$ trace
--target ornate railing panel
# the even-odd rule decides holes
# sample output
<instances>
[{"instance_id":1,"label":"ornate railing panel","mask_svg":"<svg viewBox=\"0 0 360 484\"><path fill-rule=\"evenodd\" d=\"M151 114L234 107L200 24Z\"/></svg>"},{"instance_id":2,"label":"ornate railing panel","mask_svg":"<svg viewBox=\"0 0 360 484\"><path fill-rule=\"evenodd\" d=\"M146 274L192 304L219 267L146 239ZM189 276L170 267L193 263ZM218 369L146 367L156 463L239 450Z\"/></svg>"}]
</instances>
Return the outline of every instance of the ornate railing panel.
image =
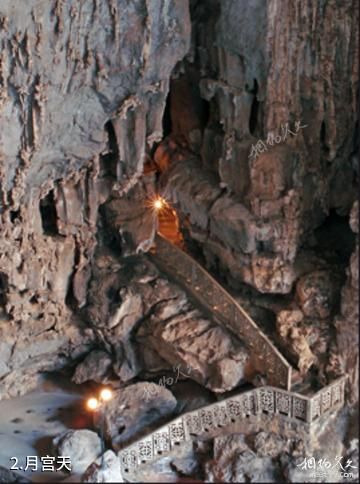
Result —
<instances>
[{"instance_id":1,"label":"ornate railing panel","mask_svg":"<svg viewBox=\"0 0 360 484\"><path fill-rule=\"evenodd\" d=\"M169 453L185 442L189 442L195 437L203 437L214 431L220 432L222 428L241 421L246 421L249 416L259 422L266 415L275 415L284 420L310 426L321 416L339 408L344 404L345 377L342 377L310 397L268 386L260 387L184 414L119 452L121 470L124 477L131 474L139 466L161 457Z\"/></svg>"},{"instance_id":2,"label":"ornate railing panel","mask_svg":"<svg viewBox=\"0 0 360 484\"><path fill-rule=\"evenodd\" d=\"M249 349L255 369L260 373L266 375L269 384L289 390L291 386L291 366L269 339L260 329L247 313L217 281L190 256L181 249L159 235L156 238L156 251L153 257L161 269L182 283L189 292L204 306L217 316L220 321L231 331L244 341Z\"/></svg>"},{"instance_id":3,"label":"ornate railing panel","mask_svg":"<svg viewBox=\"0 0 360 484\"><path fill-rule=\"evenodd\" d=\"M324 387L311 397L311 404L310 413L312 422L316 420L330 409L336 406L342 406L344 403L346 377L343 377Z\"/></svg>"}]
</instances>

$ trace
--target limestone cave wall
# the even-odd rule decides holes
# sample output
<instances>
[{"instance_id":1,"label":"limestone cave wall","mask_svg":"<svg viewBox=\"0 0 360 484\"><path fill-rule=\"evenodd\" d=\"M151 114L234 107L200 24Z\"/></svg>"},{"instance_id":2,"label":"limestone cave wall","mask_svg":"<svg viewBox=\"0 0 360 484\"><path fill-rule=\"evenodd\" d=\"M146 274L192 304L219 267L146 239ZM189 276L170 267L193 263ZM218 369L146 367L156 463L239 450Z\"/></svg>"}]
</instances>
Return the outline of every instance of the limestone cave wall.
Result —
<instances>
[{"instance_id":1,"label":"limestone cave wall","mask_svg":"<svg viewBox=\"0 0 360 484\"><path fill-rule=\"evenodd\" d=\"M0 5L0 254L0 374L2 394L22 392L33 385L39 371L59 368L86 351L94 337L91 325L79 320L75 311L86 303L87 285L91 271L90 264L96 242L98 208L115 190L117 194L125 193L139 180L147 152L162 136L162 119L171 71L188 50L190 35L189 11L186 1L156 1L89 0L82 2L67 0L14 2L5 0Z\"/></svg>"},{"instance_id":2,"label":"limestone cave wall","mask_svg":"<svg viewBox=\"0 0 360 484\"><path fill-rule=\"evenodd\" d=\"M14 2L3 0L0 7L0 163L0 382L3 395L14 395L33 386L39 372L61 368L89 352L100 340L107 349L112 336L101 328L114 316L108 307L96 302L98 279L99 246L112 244L124 255L149 250L156 225L144 208L144 201L158 190L177 208L187 241L201 253L208 267L225 279L228 285L240 291L238 297L260 317L270 320L275 338L304 373L314 364L321 382L346 372L351 375L350 396L355 399L356 385L357 263L356 220L358 96L358 6L356 0L292 2L276 0L239 0L88 0L81 2L67 0ZM134 354L114 348L117 374L136 376ZM144 166L156 166L162 174L143 177ZM250 156L259 139L265 141L257 156ZM145 315L140 310L136 323Z\"/></svg>"}]
</instances>

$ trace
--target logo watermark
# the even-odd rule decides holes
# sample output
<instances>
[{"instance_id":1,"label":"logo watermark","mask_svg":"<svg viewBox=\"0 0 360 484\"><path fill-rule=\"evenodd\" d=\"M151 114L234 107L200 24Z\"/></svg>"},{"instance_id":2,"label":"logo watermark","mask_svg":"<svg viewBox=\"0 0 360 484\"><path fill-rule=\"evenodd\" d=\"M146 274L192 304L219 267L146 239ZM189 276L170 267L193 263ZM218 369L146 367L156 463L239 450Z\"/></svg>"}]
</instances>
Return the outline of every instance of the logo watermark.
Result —
<instances>
[{"instance_id":1,"label":"logo watermark","mask_svg":"<svg viewBox=\"0 0 360 484\"><path fill-rule=\"evenodd\" d=\"M273 146L274 144L278 144L285 141L289 135L295 136L298 134L299 130L304 128L308 126L308 125L301 126L301 121L296 121L295 123L294 132L289 127L289 123L285 123L284 125L281 125L281 134L276 135L273 133L268 134L266 141L265 143L263 140L258 140L256 144L251 145L251 150L249 156L250 159L255 159L262 153L268 150L267 145Z\"/></svg>"},{"instance_id":2,"label":"logo watermark","mask_svg":"<svg viewBox=\"0 0 360 484\"><path fill-rule=\"evenodd\" d=\"M157 385L162 386L166 387L167 386L171 386L177 383L180 375L186 378L190 378L191 373L195 370L199 370L199 367L194 368L187 365L186 369L187 373L184 373L181 368L181 365L173 366L173 372L176 374L175 378L169 377L164 377L166 376L161 377L156 385L151 385L147 386L144 390L144 398L149 402L150 397L156 395L158 391Z\"/></svg>"},{"instance_id":3,"label":"logo watermark","mask_svg":"<svg viewBox=\"0 0 360 484\"><path fill-rule=\"evenodd\" d=\"M336 456L334 462L332 462L326 458L321 458L317 460L313 457L307 457L299 464L296 465L302 470L311 472L309 477L317 480L322 479L326 479L330 482L332 482L332 478L335 482L339 477L344 478L353 479L358 478L358 468L352 464L352 459L347 459L345 464L342 463L343 457L341 456Z\"/></svg>"}]
</instances>

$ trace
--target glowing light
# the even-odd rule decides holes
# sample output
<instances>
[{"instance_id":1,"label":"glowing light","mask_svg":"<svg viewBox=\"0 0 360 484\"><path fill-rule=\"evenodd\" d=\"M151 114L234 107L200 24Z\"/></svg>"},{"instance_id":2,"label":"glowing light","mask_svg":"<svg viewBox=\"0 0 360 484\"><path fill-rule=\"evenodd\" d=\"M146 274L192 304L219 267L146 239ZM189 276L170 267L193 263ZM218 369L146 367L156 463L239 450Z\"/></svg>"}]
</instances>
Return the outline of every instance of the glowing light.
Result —
<instances>
[{"instance_id":1,"label":"glowing light","mask_svg":"<svg viewBox=\"0 0 360 484\"><path fill-rule=\"evenodd\" d=\"M95 411L99 406L99 401L95 398L89 398L87 402L87 408L92 411Z\"/></svg>"},{"instance_id":2,"label":"glowing light","mask_svg":"<svg viewBox=\"0 0 360 484\"><path fill-rule=\"evenodd\" d=\"M165 199L159 195L155 195L146 202L147 207L148 207L157 213L169 207L168 203L167 203L166 199Z\"/></svg>"},{"instance_id":3,"label":"glowing light","mask_svg":"<svg viewBox=\"0 0 360 484\"><path fill-rule=\"evenodd\" d=\"M153 201L153 206L156 211L160 211L161 210L165 207L165 203L163 199L162 198L158 198Z\"/></svg>"},{"instance_id":4,"label":"glowing light","mask_svg":"<svg viewBox=\"0 0 360 484\"><path fill-rule=\"evenodd\" d=\"M101 390L100 394L100 398L101 400L106 402L112 399L113 395L113 393L110 389L106 388L105 388Z\"/></svg>"}]
</instances>

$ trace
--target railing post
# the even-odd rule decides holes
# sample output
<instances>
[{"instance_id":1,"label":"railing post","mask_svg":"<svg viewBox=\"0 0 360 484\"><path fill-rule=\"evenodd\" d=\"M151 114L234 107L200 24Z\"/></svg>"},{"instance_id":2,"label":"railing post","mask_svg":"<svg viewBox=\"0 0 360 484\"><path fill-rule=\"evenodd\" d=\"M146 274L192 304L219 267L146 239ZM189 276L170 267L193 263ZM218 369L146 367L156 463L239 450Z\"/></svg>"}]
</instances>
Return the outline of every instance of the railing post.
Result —
<instances>
[{"instance_id":1,"label":"railing post","mask_svg":"<svg viewBox=\"0 0 360 484\"><path fill-rule=\"evenodd\" d=\"M261 413L261 408L260 393L258 389L255 389L253 390L254 394L254 398L255 410L255 414L257 415Z\"/></svg>"},{"instance_id":2,"label":"railing post","mask_svg":"<svg viewBox=\"0 0 360 484\"><path fill-rule=\"evenodd\" d=\"M310 398L307 400L306 409L306 422L310 424L312 420L312 405L313 403L312 398Z\"/></svg>"}]
</instances>

